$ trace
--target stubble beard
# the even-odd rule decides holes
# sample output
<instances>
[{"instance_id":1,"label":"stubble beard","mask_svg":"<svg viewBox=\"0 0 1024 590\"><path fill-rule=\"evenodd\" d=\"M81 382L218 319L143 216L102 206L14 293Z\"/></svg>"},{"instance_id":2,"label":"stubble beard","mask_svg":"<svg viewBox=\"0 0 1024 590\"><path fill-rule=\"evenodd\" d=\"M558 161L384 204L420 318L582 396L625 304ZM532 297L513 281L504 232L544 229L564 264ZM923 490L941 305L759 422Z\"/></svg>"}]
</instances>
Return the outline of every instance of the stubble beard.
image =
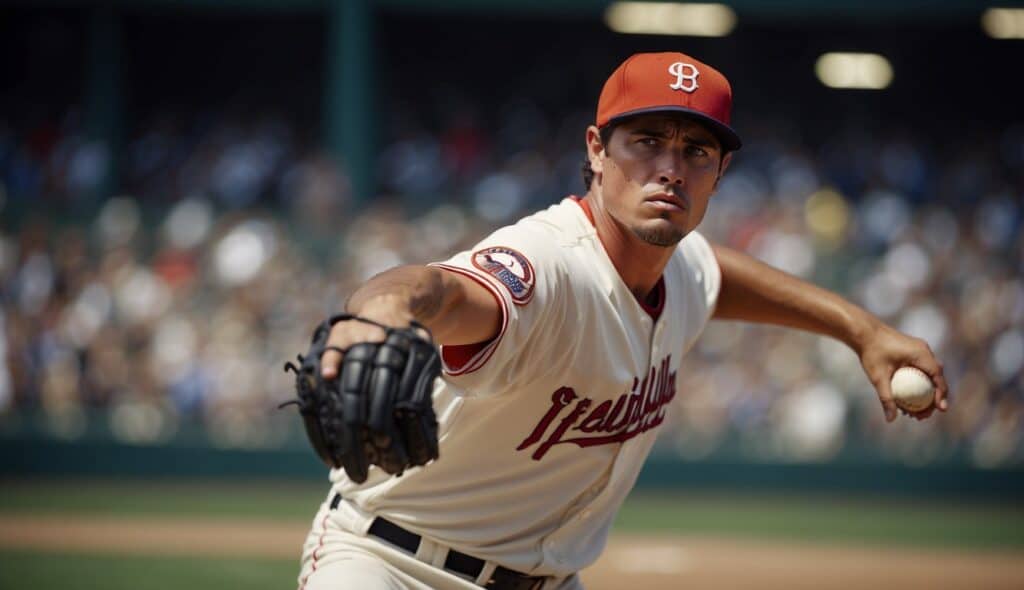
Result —
<instances>
[{"instance_id":1,"label":"stubble beard","mask_svg":"<svg viewBox=\"0 0 1024 590\"><path fill-rule=\"evenodd\" d=\"M667 227L645 228L647 227L636 226L632 228L633 233L642 241L651 245L661 247L674 247L684 238L687 232L684 230L675 226L670 223ZM667 220L667 215L663 215L661 218Z\"/></svg>"}]
</instances>

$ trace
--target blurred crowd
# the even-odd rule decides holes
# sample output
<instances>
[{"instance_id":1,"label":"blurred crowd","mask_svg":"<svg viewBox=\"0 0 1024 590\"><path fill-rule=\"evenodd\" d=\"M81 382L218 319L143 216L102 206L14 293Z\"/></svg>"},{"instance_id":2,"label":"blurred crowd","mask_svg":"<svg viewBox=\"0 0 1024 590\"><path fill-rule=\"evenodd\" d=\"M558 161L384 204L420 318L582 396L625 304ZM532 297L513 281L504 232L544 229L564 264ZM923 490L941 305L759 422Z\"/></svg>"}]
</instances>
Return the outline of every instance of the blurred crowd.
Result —
<instances>
[{"instance_id":1,"label":"blurred crowd","mask_svg":"<svg viewBox=\"0 0 1024 590\"><path fill-rule=\"evenodd\" d=\"M292 394L282 363L307 348L311 327L338 306L359 282L395 264L443 259L517 216L582 191L583 131L592 114L582 111L552 117L531 103L515 99L500 109L500 125L488 124L472 104L437 125L426 124L413 109L398 109L379 159L380 197L362 205L352 201L344 169L284 117L267 114L236 121L214 114L190 119L163 112L133 129L120 156L124 192L62 216L102 175L111 158L105 147L82 139L73 113L35 128L14 130L0 122L0 211L22 211L0 233L0 414L0 421L41 415L55 436L79 437L90 416L102 415L117 438L138 444L171 440L185 425L202 424L218 444L242 448L284 444L276 405ZM662 447L692 460L730 450L768 461L822 461L847 453L880 454L911 465L955 459L981 466L1020 465L1024 456L1024 168L1024 127L1011 127L940 145L919 133L853 124L832 130L824 141L806 141L784 121L762 122L744 129L745 144L715 195L701 232L797 275L839 291L900 329L927 341L944 363L952 399L950 412L920 424L906 419L885 426L877 399L854 354L837 342L798 332L715 321L688 356L679 378L677 420L663 426Z\"/></svg>"}]
</instances>

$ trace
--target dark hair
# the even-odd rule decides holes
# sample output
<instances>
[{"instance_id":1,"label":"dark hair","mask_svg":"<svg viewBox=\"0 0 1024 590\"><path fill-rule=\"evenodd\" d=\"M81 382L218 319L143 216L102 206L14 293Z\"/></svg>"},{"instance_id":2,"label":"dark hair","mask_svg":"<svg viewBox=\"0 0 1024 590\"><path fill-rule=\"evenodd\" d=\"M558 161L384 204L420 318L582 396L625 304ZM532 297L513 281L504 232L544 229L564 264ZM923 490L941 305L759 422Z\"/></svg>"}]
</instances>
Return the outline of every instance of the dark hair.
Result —
<instances>
[{"instance_id":1,"label":"dark hair","mask_svg":"<svg viewBox=\"0 0 1024 590\"><path fill-rule=\"evenodd\" d=\"M585 189L584 193L589 191L594 177L594 173L590 166L589 157L585 157L581 170ZM618 122L613 122L599 129L599 135L601 142L604 147L605 151L607 151L610 138Z\"/></svg>"}]
</instances>

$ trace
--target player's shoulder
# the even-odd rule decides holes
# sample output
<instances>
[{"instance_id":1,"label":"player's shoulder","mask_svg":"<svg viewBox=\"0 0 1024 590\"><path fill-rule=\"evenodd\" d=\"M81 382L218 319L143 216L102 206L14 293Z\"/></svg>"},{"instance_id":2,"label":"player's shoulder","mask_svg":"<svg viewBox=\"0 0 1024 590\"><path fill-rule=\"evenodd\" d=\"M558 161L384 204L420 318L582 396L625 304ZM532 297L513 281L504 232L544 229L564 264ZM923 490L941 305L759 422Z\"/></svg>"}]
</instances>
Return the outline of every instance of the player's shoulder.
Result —
<instances>
[{"instance_id":1,"label":"player's shoulder","mask_svg":"<svg viewBox=\"0 0 1024 590\"><path fill-rule=\"evenodd\" d=\"M682 280L689 282L704 283L708 282L717 284L719 280L720 270L711 244L705 236L696 231L691 231L678 245L672 257L671 262L681 274Z\"/></svg>"},{"instance_id":2,"label":"player's shoulder","mask_svg":"<svg viewBox=\"0 0 1024 590\"><path fill-rule=\"evenodd\" d=\"M477 250L489 247L504 247L513 249L529 257L552 262L562 259L566 246L577 241L591 229L579 205L569 197L559 202L525 217L513 224L499 228L477 245Z\"/></svg>"},{"instance_id":3,"label":"player's shoulder","mask_svg":"<svg viewBox=\"0 0 1024 590\"><path fill-rule=\"evenodd\" d=\"M693 230L686 235L679 243L676 249L674 256L678 258L687 259L692 259L698 257L705 258L709 256L714 256L712 247L708 239L697 230Z\"/></svg>"},{"instance_id":4,"label":"player's shoulder","mask_svg":"<svg viewBox=\"0 0 1024 590\"><path fill-rule=\"evenodd\" d=\"M580 205L574 198L568 197L546 208L524 217L514 224L502 228L497 232L505 235L512 234L521 234L530 239L540 239L547 243L556 245L563 242L572 240L585 233L591 228Z\"/></svg>"},{"instance_id":5,"label":"player's shoulder","mask_svg":"<svg viewBox=\"0 0 1024 590\"><path fill-rule=\"evenodd\" d=\"M535 291L552 292L569 275L565 244L580 221L574 219L571 207L580 208L574 202L567 200L521 219L515 223L496 230L475 245L472 249L461 252L440 265L448 268L459 267L479 276L486 276L504 286L517 305L524 305L533 299Z\"/></svg>"},{"instance_id":6,"label":"player's shoulder","mask_svg":"<svg viewBox=\"0 0 1024 590\"><path fill-rule=\"evenodd\" d=\"M711 264L717 264L709 241L700 233L694 230L687 234L677 245L669 262L669 266L681 271L688 276L692 276L694 272Z\"/></svg>"}]
</instances>

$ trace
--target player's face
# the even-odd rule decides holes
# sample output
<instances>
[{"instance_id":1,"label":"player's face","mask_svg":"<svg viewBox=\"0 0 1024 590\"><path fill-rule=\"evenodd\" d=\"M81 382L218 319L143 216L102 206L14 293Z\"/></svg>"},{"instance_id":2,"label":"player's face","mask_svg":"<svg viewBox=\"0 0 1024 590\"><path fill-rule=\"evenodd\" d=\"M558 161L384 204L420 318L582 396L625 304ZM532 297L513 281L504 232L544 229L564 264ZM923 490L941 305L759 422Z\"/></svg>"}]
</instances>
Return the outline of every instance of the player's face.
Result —
<instances>
[{"instance_id":1,"label":"player's face","mask_svg":"<svg viewBox=\"0 0 1024 590\"><path fill-rule=\"evenodd\" d=\"M660 114L651 114L628 119L615 129L606 146L601 145L597 127L590 127L587 136L590 161L600 187L602 205L615 220L632 231L641 241L658 246L674 246L700 223L706 211L708 202L732 155L723 155L718 139L703 125L689 118Z\"/></svg>"}]
</instances>

